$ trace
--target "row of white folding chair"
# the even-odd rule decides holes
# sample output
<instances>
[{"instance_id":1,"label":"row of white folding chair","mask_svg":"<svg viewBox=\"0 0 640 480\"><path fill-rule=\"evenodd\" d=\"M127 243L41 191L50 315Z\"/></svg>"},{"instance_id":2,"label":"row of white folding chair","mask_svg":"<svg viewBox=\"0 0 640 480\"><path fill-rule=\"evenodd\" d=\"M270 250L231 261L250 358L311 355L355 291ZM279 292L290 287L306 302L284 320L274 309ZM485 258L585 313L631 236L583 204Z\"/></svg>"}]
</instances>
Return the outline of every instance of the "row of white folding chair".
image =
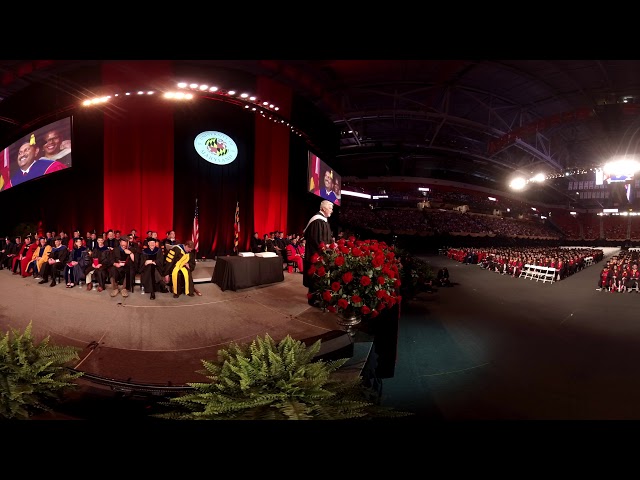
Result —
<instances>
[{"instance_id":1,"label":"row of white folding chair","mask_svg":"<svg viewBox=\"0 0 640 480\"><path fill-rule=\"evenodd\" d=\"M535 277L536 281L542 280L544 284L548 281L552 284L556 279L557 269L554 267L548 267L537 265L525 264L519 276L527 279L533 280Z\"/></svg>"}]
</instances>

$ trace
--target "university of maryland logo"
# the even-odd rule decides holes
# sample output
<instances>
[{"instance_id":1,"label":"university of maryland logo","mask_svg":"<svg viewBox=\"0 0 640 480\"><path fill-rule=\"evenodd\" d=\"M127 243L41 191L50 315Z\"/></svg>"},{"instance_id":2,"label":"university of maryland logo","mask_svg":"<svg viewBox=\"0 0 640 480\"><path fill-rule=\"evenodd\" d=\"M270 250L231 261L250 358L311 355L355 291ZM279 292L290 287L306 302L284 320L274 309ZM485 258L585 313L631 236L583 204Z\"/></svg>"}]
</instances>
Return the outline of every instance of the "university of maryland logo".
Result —
<instances>
[{"instance_id":1,"label":"university of maryland logo","mask_svg":"<svg viewBox=\"0 0 640 480\"><path fill-rule=\"evenodd\" d=\"M238 150L236 143L227 135L223 133L215 131L206 131L197 135L194 141L194 146L198 154L203 158L209 162L218 165L225 165L232 162L237 158Z\"/></svg>"},{"instance_id":2,"label":"university of maryland logo","mask_svg":"<svg viewBox=\"0 0 640 480\"><path fill-rule=\"evenodd\" d=\"M204 143L209 147L209 151L213 154L217 156L225 155L228 151L224 141L217 138L210 138Z\"/></svg>"}]
</instances>

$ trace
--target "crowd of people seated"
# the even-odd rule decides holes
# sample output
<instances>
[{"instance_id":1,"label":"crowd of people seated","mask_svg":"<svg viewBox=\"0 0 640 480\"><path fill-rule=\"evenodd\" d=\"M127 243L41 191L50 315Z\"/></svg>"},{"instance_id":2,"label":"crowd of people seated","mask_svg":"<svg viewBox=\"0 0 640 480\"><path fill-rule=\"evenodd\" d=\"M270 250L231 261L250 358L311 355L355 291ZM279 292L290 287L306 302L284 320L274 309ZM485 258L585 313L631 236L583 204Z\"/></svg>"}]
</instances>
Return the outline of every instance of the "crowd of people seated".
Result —
<instances>
[{"instance_id":1,"label":"crowd of people seated","mask_svg":"<svg viewBox=\"0 0 640 480\"><path fill-rule=\"evenodd\" d=\"M638 266L640 259L637 251L630 252L621 251L619 254L610 258L603 267L599 275L596 291L618 292L622 293L625 292L629 293L634 290L640 294L640 270Z\"/></svg>"},{"instance_id":2,"label":"crowd of people seated","mask_svg":"<svg viewBox=\"0 0 640 480\"><path fill-rule=\"evenodd\" d=\"M465 264L476 264L487 270L518 278L526 265L534 265L555 268L558 273L557 280L561 280L574 274L592 264L601 261L604 256L604 250L596 248L564 248L511 247L507 248L476 249L472 248L448 248L447 257Z\"/></svg>"},{"instance_id":3,"label":"crowd of people seated","mask_svg":"<svg viewBox=\"0 0 640 480\"><path fill-rule=\"evenodd\" d=\"M483 192L463 191L443 191L437 188L433 188L430 192L429 198L432 204L468 205L472 212L490 212L497 208L505 210L508 208L512 211L524 212L531 208L527 204L504 197L500 198L498 202L489 200L489 195Z\"/></svg>"},{"instance_id":4,"label":"crowd of people seated","mask_svg":"<svg viewBox=\"0 0 640 480\"><path fill-rule=\"evenodd\" d=\"M173 297L178 298L182 293L189 296L202 295L193 284L193 272L197 266L193 240L180 243L175 239L175 230L167 231L164 239L160 240L156 231L148 231L145 238L138 237L136 229L123 236L120 231L111 229L98 236L95 230L88 232L86 237L81 236L79 230L75 230L71 238L63 232L47 232L35 239L30 233L23 239L19 236L14 238L6 237L0 249L0 270L8 269L14 274L39 280L38 284L48 284L53 287L64 280L67 288L74 288L84 282L87 290L101 292L111 287L110 296L115 298L119 294L126 298L134 289L137 275L139 275L141 287L154 301L156 293L173 293Z\"/></svg>"},{"instance_id":5,"label":"crowd of people seated","mask_svg":"<svg viewBox=\"0 0 640 480\"><path fill-rule=\"evenodd\" d=\"M285 235L283 231L273 231L260 236L259 232L254 232L250 242L250 248L253 253L268 252L273 252L280 256L283 263L283 268L288 270L292 273L303 273L303 261L306 245L306 241L303 235L296 233L290 233ZM336 241L341 238L346 238L350 236L343 231L339 231L332 239ZM287 268L291 266L291 271Z\"/></svg>"},{"instance_id":6,"label":"crowd of people seated","mask_svg":"<svg viewBox=\"0 0 640 480\"><path fill-rule=\"evenodd\" d=\"M340 213L341 222L353 228L363 228L393 231L397 233L418 234L450 234L498 235L509 237L518 237L560 239L557 230L551 228L545 223L539 223L532 220L499 217L491 215L476 214L437 209L426 210L410 209L372 209L360 206L348 206L344 205Z\"/></svg>"},{"instance_id":7,"label":"crowd of people seated","mask_svg":"<svg viewBox=\"0 0 640 480\"><path fill-rule=\"evenodd\" d=\"M250 242L250 248L253 253L268 252L274 252L280 257L283 263L283 268L287 270L290 265L292 268L291 272L303 273L303 268L302 264L304 256L306 242L303 236L292 233L285 235L283 231L273 231L260 237L259 232L254 232Z\"/></svg>"}]
</instances>

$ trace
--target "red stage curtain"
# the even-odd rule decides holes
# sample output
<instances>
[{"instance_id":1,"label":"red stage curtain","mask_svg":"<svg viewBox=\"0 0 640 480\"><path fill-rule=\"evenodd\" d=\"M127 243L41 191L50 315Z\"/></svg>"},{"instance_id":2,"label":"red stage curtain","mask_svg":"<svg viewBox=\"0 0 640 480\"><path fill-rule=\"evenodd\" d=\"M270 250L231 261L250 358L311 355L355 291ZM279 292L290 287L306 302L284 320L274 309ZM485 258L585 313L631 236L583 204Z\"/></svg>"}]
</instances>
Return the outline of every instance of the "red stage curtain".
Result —
<instances>
[{"instance_id":1,"label":"red stage curtain","mask_svg":"<svg viewBox=\"0 0 640 480\"><path fill-rule=\"evenodd\" d=\"M287 233L289 152L290 129L256 114L255 144L254 191L253 209L254 226L251 234L256 230L261 237L264 233L280 230ZM259 98L269 101L280 107L279 114L288 119L291 112L292 96L290 88L276 83L267 78L259 77L257 83L257 94Z\"/></svg>"},{"instance_id":2,"label":"red stage curtain","mask_svg":"<svg viewBox=\"0 0 640 480\"><path fill-rule=\"evenodd\" d=\"M125 234L135 227L142 236L148 230L158 231L158 236L163 239L165 232L173 227L174 197L174 137L173 104L165 102L157 92L154 96L133 96L113 100L113 107L105 106L104 133L104 228L120 229ZM165 78L172 74L172 61L126 61L122 62L104 62L102 69L103 83L124 88L130 87L134 91L155 84L159 78Z\"/></svg>"}]
</instances>

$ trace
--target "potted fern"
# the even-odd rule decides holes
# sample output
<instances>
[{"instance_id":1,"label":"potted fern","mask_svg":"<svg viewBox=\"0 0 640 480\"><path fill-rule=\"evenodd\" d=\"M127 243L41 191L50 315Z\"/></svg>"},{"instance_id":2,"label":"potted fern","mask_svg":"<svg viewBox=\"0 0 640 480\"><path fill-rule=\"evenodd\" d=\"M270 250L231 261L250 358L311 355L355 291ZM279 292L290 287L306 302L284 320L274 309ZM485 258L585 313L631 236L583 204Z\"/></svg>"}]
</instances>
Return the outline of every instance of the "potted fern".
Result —
<instances>
[{"instance_id":1,"label":"potted fern","mask_svg":"<svg viewBox=\"0 0 640 480\"><path fill-rule=\"evenodd\" d=\"M29 419L38 413L49 412L62 400L64 393L78 386L73 381L81 376L82 372L74 371L67 367L70 361L79 360L79 349L74 347L53 345L48 336L38 343L32 336L32 322L22 331L11 328L0 340L0 418L9 419Z\"/></svg>"},{"instance_id":2,"label":"potted fern","mask_svg":"<svg viewBox=\"0 0 640 480\"><path fill-rule=\"evenodd\" d=\"M288 336L277 343L267 334L264 338L257 337L249 344L240 345L233 342L227 348L218 352L219 362L203 360L204 370L198 371L211 380L206 383L189 383L194 391L168 400L162 404L172 410L152 415L159 418L181 420L325 420L407 416L412 414L380 406L371 400L371 390L364 387L359 376L346 377L338 375L338 370L349 359L342 359L331 361L313 360L320 349L320 339L309 346Z\"/></svg>"}]
</instances>

